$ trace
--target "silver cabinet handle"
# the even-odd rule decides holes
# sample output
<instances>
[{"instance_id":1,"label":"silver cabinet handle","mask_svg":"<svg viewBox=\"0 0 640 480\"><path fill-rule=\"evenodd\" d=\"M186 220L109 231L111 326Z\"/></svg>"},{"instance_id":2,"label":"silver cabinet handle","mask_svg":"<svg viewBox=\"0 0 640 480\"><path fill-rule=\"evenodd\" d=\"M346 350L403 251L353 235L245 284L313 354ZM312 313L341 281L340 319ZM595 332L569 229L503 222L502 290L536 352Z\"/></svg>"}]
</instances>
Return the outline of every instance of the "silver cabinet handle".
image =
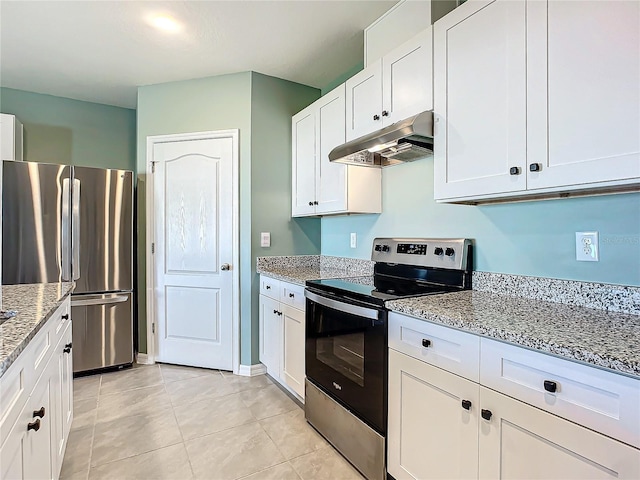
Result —
<instances>
[{"instance_id":1,"label":"silver cabinet handle","mask_svg":"<svg viewBox=\"0 0 640 480\"><path fill-rule=\"evenodd\" d=\"M222 264L220 268L221 268L222 271L226 271L230 270L230 265L226 263L225 263L223 264Z\"/></svg>"}]
</instances>

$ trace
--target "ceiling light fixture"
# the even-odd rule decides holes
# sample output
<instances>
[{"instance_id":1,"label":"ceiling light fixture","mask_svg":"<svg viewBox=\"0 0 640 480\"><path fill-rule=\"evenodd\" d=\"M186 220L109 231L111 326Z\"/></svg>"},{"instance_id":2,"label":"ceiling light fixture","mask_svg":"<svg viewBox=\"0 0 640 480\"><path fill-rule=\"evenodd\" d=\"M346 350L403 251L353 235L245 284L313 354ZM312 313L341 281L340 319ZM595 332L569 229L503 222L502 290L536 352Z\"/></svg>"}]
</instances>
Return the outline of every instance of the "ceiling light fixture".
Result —
<instances>
[{"instance_id":1,"label":"ceiling light fixture","mask_svg":"<svg viewBox=\"0 0 640 480\"><path fill-rule=\"evenodd\" d=\"M181 25L172 17L168 15L159 15L151 18L151 24L158 29L166 32L173 33L177 32L181 29Z\"/></svg>"}]
</instances>

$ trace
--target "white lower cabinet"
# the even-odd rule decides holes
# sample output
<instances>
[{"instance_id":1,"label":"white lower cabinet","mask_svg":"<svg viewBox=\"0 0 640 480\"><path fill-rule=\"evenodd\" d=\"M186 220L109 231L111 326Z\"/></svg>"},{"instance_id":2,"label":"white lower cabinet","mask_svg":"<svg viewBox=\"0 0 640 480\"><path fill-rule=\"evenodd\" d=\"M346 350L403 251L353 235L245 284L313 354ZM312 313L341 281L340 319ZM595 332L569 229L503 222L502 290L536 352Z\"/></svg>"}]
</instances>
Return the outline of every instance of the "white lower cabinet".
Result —
<instances>
[{"instance_id":1,"label":"white lower cabinet","mask_svg":"<svg viewBox=\"0 0 640 480\"><path fill-rule=\"evenodd\" d=\"M73 415L72 361L71 350L71 324L69 316L70 305L68 297L6 372L0 380L0 390L3 401L0 413L0 427L8 429L8 434L1 439L0 458L0 476L1 480L46 479L55 479L59 477ZM11 413L23 406L12 425L5 426L5 420L15 417ZM42 345L53 345L53 347L42 349ZM28 390L28 394L22 394L23 390ZM46 357L41 357L44 350ZM39 367L44 363L44 369Z\"/></svg>"},{"instance_id":2,"label":"white lower cabinet","mask_svg":"<svg viewBox=\"0 0 640 480\"><path fill-rule=\"evenodd\" d=\"M484 412L491 412L490 420L480 419L479 463L479 479L561 479L565 480L600 479L640 479L640 451L630 446L524 403L480 386L480 404Z\"/></svg>"},{"instance_id":3,"label":"white lower cabinet","mask_svg":"<svg viewBox=\"0 0 640 480\"><path fill-rule=\"evenodd\" d=\"M261 292L259 302L260 361L267 369L267 373L273 378L304 400L305 358L305 330L304 287L273 279L269 277L261 276Z\"/></svg>"},{"instance_id":4,"label":"white lower cabinet","mask_svg":"<svg viewBox=\"0 0 640 480\"><path fill-rule=\"evenodd\" d=\"M433 364L441 357L427 352L437 347L436 342L427 342L423 352L412 350L402 353L393 349L400 345L394 332L419 334L416 319L392 313L389 318L390 329L388 423L388 472L396 479L556 479L574 479L601 478L640 479L640 450L632 446L626 430L612 429L605 435L596 431L598 421L587 415L582 416L579 424L562 417L566 415L562 409L553 410L559 401L558 395L570 395L570 372L561 370L570 362L514 346L507 348L520 350L529 358L520 360L532 368L546 369L558 382L558 391L552 394L546 391L546 411L522 401L516 389L508 390L511 397L482 385L488 376L482 372L479 383L459 376ZM607 379L611 391L619 393L597 403L602 411L610 411L612 405L631 405L640 386L640 381L611 373L605 373L613 378ZM480 351L474 360L467 358L466 362L476 362L482 367L495 364L493 347L506 359L501 369L515 381L522 382L528 377L518 376L506 368L513 362L513 352L509 358L500 348L504 344L482 338ZM439 343L460 342L460 335L472 335L437 325ZM602 371L593 369L594 386L602 387ZM423 335L433 337L434 324L425 321ZM576 369L590 369L575 363ZM614 383L619 383L626 388L616 388ZM545 357L553 360L545 365ZM633 415L624 418L635 421Z\"/></svg>"},{"instance_id":5,"label":"white lower cabinet","mask_svg":"<svg viewBox=\"0 0 640 480\"><path fill-rule=\"evenodd\" d=\"M389 350L388 472L396 479L423 479L472 478L477 477L478 452L478 406L479 388L477 384L394 350Z\"/></svg>"}]
</instances>

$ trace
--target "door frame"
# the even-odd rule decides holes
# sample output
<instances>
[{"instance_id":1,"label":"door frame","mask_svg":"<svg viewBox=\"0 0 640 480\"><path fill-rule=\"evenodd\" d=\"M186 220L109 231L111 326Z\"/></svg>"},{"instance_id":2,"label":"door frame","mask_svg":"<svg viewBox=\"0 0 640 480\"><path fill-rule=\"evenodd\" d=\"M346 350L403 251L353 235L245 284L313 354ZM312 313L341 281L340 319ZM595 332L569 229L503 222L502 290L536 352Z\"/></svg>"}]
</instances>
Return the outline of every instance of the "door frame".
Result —
<instances>
[{"instance_id":1,"label":"door frame","mask_svg":"<svg viewBox=\"0 0 640 480\"><path fill-rule=\"evenodd\" d=\"M233 234L231 263L232 283L232 365L234 374L239 374L240 360L240 279L239 211L239 129L210 131L176 134L146 136L146 160L145 164L146 188L146 230L145 234L146 246L146 266L147 348L146 363L153 364L156 356L158 339L153 327L157 322L155 288L155 268L154 257L151 252L151 245L154 241L155 224L153 159L153 150L155 144L181 141L232 138L232 193L234 205L232 215Z\"/></svg>"}]
</instances>

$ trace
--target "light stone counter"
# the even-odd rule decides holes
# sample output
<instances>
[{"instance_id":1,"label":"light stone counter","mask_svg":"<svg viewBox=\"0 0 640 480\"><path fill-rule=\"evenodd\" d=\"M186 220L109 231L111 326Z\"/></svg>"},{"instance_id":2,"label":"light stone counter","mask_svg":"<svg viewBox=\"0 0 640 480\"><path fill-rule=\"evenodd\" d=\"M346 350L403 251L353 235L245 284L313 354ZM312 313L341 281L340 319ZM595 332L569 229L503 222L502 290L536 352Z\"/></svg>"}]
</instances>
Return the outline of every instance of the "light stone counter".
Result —
<instances>
[{"instance_id":1,"label":"light stone counter","mask_svg":"<svg viewBox=\"0 0 640 480\"><path fill-rule=\"evenodd\" d=\"M15 310L19 313L14 317L5 321L0 327L0 378L6 371L59 306L73 288L73 282L66 282L62 283L31 284L19 285L2 285L3 310Z\"/></svg>"},{"instance_id":2,"label":"light stone counter","mask_svg":"<svg viewBox=\"0 0 640 480\"><path fill-rule=\"evenodd\" d=\"M509 342L533 349L604 368L640 378L640 315L615 312L564 304L477 291L468 290L459 292L390 301L385 304L390 310L488 337Z\"/></svg>"}]
</instances>

